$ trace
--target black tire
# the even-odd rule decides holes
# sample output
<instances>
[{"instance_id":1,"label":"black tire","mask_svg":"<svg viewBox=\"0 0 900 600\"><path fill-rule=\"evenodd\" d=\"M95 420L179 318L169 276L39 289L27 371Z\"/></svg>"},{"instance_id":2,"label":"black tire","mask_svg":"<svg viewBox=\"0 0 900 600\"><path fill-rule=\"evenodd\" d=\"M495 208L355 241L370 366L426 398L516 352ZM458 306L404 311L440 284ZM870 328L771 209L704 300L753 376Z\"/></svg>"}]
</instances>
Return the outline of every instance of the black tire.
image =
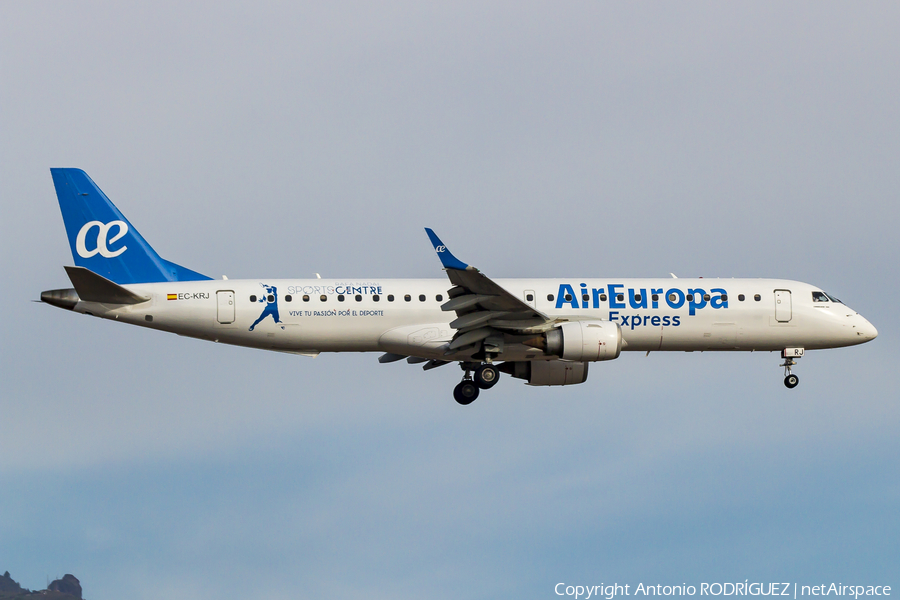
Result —
<instances>
[{"instance_id":1,"label":"black tire","mask_svg":"<svg viewBox=\"0 0 900 600\"><path fill-rule=\"evenodd\" d=\"M484 364L475 369L474 375L474 381L477 386L482 389L489 389L495 385L499 380L500 374L497 368L490 364Z\"/></svg>"},{"instance_id":2,"label":"black tire","mask_svg":"<svg viewBox=\"0 0 900 600\"><path fill-rule=\"evenodd\" d=\"M799 383L799 377L793 374L786 376L784 380L784 384L787 388L792 389L796 387Z\"/></svg>"},{"instance_id":3,"label":"black tire","mask_svg":"<svg viewBox=\"0 0 900 600\"><path fill-rule=\"evenodd\" d=\"M464 380L455 387L453 392L454 398L460 405L467 405L472 403L479 396L479 389L471 380Z\"/></svg>"}]
</instances>

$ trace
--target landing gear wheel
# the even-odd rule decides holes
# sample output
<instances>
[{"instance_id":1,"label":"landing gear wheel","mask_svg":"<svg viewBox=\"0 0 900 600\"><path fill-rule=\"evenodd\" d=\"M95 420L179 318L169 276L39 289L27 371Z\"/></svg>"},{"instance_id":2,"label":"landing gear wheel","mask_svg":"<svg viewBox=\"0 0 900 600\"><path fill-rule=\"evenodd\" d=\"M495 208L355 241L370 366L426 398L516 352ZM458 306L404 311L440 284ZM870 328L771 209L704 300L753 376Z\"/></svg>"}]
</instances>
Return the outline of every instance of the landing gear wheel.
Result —
<instances>
[{"instance_id":1,"label":"landing gear wheel","mask_svg":"<svg viewBox=\"0 0 900 600\"><path fill-rule=\"evenodd\" d=\"M782 351L782 357L786 361L779 366L784 367L785 378L784 379L784 383L787 388L792 389L796 387L799 383L799 377L792 373L792 367L798 363L793 358L803 356L803 348L789 348Z\"/></svg>"},{"instance_id":2,"label":"landing gear wheel","mask_svg":"<svg viewBox=\"0 0 900 600\"><path fill-rule=\"evenodd\" d=\"M472 403L479 396L479 389L472 380L464 380L454 387L453 395L455 400L462 405L467 405Z\"/></svg>"},{"instance_id":3,"label":"landing gear wheel","mask_svg":"<svg viewBox=\"0 0 900 600\"><path fill-rule=\"evenodd\" d=\"M499 380L499 372L497 368L490 364L484 364L475 369L474 375L474 381L477 386L482 389L489 389L495 385Z\"/></svg>"}]
</instances>

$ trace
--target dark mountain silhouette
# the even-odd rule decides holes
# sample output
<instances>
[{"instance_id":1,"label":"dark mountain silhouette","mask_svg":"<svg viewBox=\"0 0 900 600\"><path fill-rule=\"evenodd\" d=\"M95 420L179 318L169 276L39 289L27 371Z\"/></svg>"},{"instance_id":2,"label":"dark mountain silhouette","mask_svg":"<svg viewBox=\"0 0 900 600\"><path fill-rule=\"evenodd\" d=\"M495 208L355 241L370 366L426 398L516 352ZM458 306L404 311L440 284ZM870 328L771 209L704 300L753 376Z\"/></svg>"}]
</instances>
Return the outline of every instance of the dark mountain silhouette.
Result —
<instances>
[{"instance_id":1,"label":"dark mountain silhouette","mask_svg":"<svg viewBox=\"0 0 900 600\"><path fill-rule=\"evenodd\" d=\"M54 591L73 596L80 599L82 598L82 589L79 580L74 576L70 574L66 574L62 579L53 581L48 587L48 591Z\"/></svg>"},{"instance_id":2,"label":"dark mountain silhouette","mask_svg":"<svg viewBox=\"0 0 900 600\"><path fill-rule=\"evenodd\" d=\"M6 598L8 594L19 593L25 593L29 591L24 589L11 578L8 570L0 579L0 598Z\"/></svg>"},{"instance_id":3,"label":"dark mountain silhouette","mask_svg":"<svg viewBox=\"0 0 900 600\"><path fill-rule=\"evenodd\" d=\"M63 578L55 580L48 586L47 590L33 591L23 588L15 581L11 577L7 570L0 579L0 600L69 600L82 599L82 589L79 581L74 575L66 574Z\"/></svg>"}]
</instances>

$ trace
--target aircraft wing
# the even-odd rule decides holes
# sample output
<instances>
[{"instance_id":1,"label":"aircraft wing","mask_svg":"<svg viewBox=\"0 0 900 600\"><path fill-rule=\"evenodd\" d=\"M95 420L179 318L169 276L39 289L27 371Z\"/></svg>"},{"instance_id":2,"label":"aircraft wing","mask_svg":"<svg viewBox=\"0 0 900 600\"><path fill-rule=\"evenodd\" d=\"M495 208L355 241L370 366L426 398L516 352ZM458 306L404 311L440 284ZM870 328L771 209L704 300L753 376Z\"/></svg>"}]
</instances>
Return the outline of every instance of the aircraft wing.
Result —
<instances>
[{"instance_id":1,"label":"aircraft wing","mask_svg":"<svg viewBox=\"0 0 900 600\"><path fill-rule=\"evenodd\" d=\"M477 350L484 339L489 345L492 336L507 333L524 335L538 333L551 329L557 322L500 286L475 268L457 259L430 228L425 229L453 286L448 292L449 300L440 307L445 311L454 311L458 317L449 324L456 332L447 352L462 351L468 347Z\"/></svg>"}]
</instances>

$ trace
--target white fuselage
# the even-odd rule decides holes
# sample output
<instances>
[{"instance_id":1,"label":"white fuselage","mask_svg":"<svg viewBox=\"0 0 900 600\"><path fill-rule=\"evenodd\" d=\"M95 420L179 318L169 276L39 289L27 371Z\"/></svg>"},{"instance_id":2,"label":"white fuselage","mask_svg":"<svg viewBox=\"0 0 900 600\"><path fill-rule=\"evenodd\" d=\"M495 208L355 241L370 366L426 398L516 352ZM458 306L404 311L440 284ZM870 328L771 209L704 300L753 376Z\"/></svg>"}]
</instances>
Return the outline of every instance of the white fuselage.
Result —
<instances>
[{"instance_id":1,"label":"white fuselage","mask_svg":"<svg viewBox=\"0 0 900 600\"><path fill-rule=\"evenodd\" d=\"M450 286L446 279L312 280L213 280L125 285L127 289L151 299L144 303L123 306L78 302L75 311L188 336L235 345L297 353L381 351L426 358L443 358L454 331L449 324L457 315L441 310ZM878 333L868 321L841 302L814 300L814 293L822 289L797 281L762 279L499 279L497 284L551 318L612 321L620 325L626 351L781 350L788 347L817 349L856 345L873 339ZM546 358L537 350L521 344L509 346L501 360L538 360Z\"/></svg>"}]
</instances>

